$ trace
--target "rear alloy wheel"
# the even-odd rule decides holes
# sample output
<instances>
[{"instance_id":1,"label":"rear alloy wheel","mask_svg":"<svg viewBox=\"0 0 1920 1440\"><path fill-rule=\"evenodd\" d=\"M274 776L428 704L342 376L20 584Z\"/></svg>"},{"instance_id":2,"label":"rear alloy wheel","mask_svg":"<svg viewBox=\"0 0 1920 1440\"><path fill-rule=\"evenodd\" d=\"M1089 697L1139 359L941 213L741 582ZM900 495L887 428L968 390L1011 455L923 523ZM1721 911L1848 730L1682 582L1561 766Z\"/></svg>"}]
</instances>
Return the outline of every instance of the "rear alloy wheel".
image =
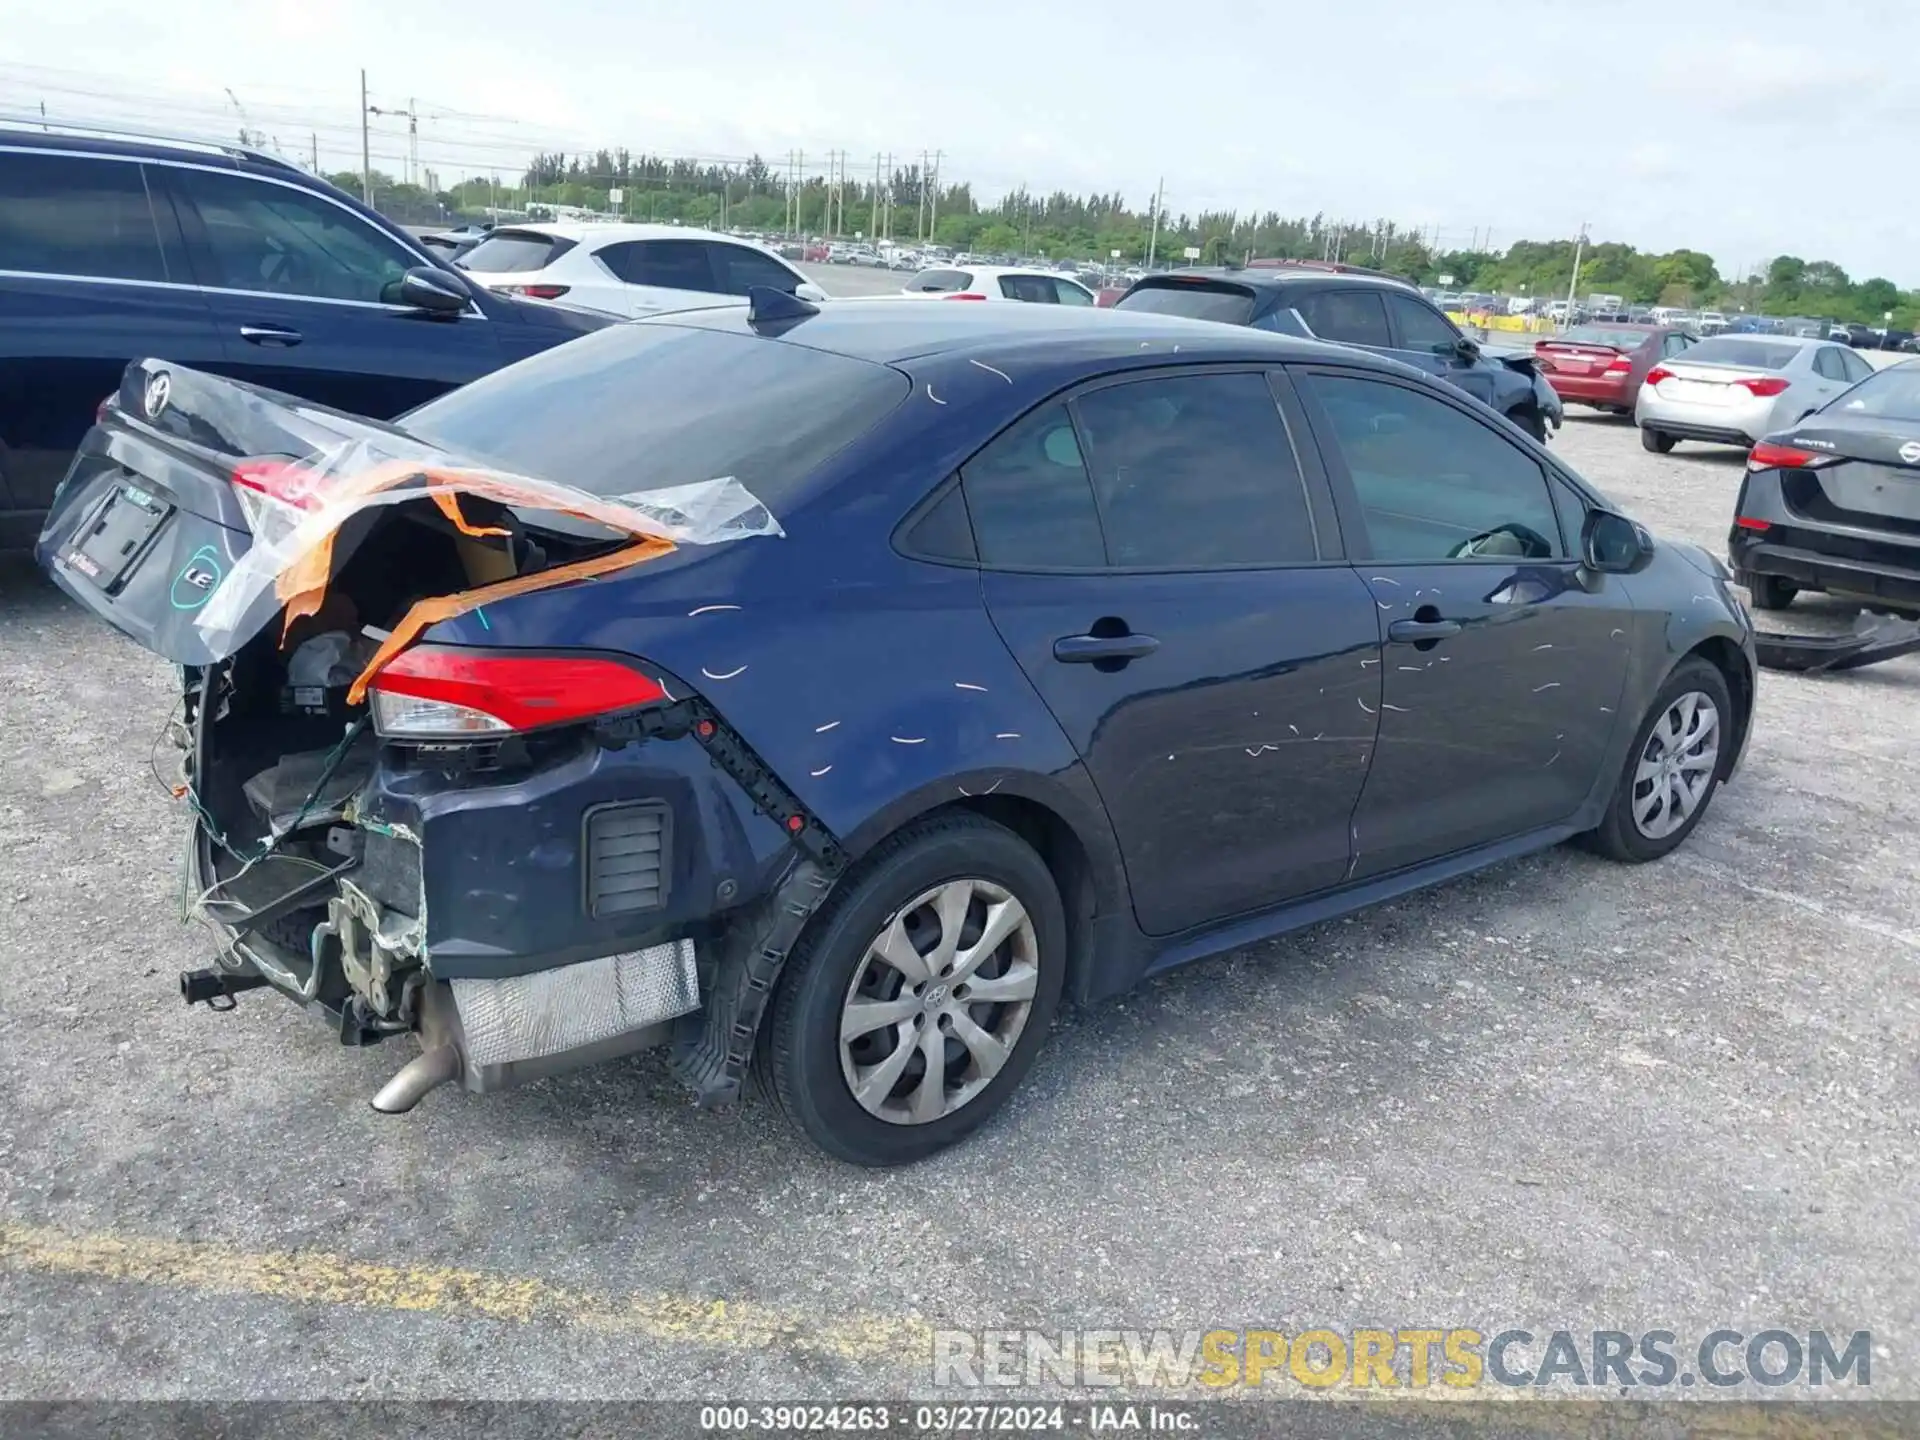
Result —
<instances>
[{"instance_id":1,"label":"rear alloy wheel","mask_svg":"<svg viewBox=\"0 0 1920 1440\"><path fill-rule=\"evenodd\" d=\"M1036 853L1012 832L977 815L955 814L903 833L881 846L829 901L797 945L781 978L760 1052L762 1078L786 1116L827 1152L860 1165L889 1165L917 1160L959 1140L986 1121L1016 1087L1043 1041L1060 996L1065 944L1064 912L1051 875Z\"/></svg>"},{"instance_id":2,"label":"rear alloy wheel","mask_svg":"<svg viewBox=\"0 0 1920 1440\"><path fill-rule=\"evenodd\" d=\"M1744 575L1739 577L1739 582L1748 590L1753 608L1765 611L1778 611L1787 609L1799 593L1799 586L1782 577L1770 575Z\"/></svg>"},{"instance_id":3,"label":"rear alloy wheel","mask_svg":"<svg viewBox=\"0 0 1920 1440\"><path fill-rule=\"evenodd\" d=\"M1588 840L1600 853L1630 864L1660 858L1682 843L1704 815L1721 778L1722 755L1731 749L1733 713L1729 689L1722 673L1707 661L1692 657L1681 664L1663 686L1638 731L1607 812Z\"/></svg>"},{"instance_id":4,"label":"rear alloy wheel","mask_svg":"<svg viewBox=\"0 0 1920 1440\"><path fill-rule=\"evenodd\" d=\"M1671 453L1676 443L1676 437L1643 425L1640 429L1641 444L1648 451L1661 454Z\"/></svg>"}]
</instances>

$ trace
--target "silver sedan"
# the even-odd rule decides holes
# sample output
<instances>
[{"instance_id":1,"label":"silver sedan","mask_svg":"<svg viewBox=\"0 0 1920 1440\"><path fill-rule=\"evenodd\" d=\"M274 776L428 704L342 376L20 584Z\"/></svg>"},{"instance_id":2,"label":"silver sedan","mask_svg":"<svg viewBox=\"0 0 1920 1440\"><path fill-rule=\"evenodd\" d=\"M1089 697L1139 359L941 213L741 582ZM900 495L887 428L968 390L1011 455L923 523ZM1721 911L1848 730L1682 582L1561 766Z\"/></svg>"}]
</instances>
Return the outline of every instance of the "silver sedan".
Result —
<instances>
[{"instance_id":1,"label":"silver sedan","mask_svg":"<svg viewBox=\"0 0 1920 1440\"><path fill-rule=\"evenodd\" d=\"M1634 414L1645 449L1666 454L1681 438L1750 447L1767 433L1790 425L1873 372L1869 365L1846 346L1813 339L1768 335L1731 334L1711 337L1656 365L1647 375L1636 399Z\"/></svg>"}]
</instances>

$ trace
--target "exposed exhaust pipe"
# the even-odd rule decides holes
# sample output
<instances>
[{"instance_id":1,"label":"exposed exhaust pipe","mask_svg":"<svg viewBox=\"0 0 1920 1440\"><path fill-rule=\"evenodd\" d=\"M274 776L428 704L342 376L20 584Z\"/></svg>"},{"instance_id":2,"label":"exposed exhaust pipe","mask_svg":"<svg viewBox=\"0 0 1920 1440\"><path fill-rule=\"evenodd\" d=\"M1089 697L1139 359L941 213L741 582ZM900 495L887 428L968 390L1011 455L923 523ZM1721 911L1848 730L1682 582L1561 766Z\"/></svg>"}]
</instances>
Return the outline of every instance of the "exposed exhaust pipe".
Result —
<instances>
[{"instance_id":1,"label":"exposed exhaust pipe","mask_svg":"<svg viewBox=\"0 0 1920 1440\"><path fill-rule=\"evenodd\" d=\"M400 1069L372 1098L372 1108L383 1114L400 1114L411 1110L430 1091L457 1078L462 1069L459 1053L452 1043L442 1043L426 1050Z\"/></svg>"}]
</instances>

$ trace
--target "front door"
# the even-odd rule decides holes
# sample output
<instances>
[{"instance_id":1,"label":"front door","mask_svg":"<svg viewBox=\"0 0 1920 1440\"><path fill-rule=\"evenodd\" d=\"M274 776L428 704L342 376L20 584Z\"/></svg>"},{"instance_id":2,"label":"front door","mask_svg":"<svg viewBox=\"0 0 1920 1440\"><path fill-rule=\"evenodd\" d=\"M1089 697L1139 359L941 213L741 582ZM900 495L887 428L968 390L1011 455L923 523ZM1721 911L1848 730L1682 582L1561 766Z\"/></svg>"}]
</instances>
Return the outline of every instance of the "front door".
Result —
<instances>
[{"instance_id":1,"label":"front door","mask_svg":"<svg viewBox=\"0 0 1920 1440\"><path fill-rule=\"evenodd\" d=\"M249 175L169 167L164 171L224 349L220 373L357 414L387 419L499 367L503 360L492 323L475 309L457 317L436 316L395 303L404 271L423 262L353 211L309 190Z\"/></svg>"},{"instance_id":2,"label":"front door","mask_svg":"<svg viewBox=\"0 0 1920 1440\"><path fill-rule=\"evenodd\" d=\"M1101 384L1027 415L962 470L981 556L984 598L997 628L1085 762L1114 824L1141 928L1162 936L1340 883L1350 868L1348 829L1378 725L1380 650L1374 603L1357 573L1341 563L1317 464L1302 468L1268 379L1257 371L1187 372Z\"/></svg>"},{"instance_id":3,"label":"front door","mask_svg":"<svg viewBox=\"0 0 1920 1440\"><path fill-rule=\"evenodd\" d=\"M1384 375L1315 369L1302 389L1342 511L1343 531L1380 616L1386 637L1378 746L1354 820L1357 879L1562 823L1574 815L1592 788L1616 725L1629 658L1631 599L1621 577L1593 575L1578 563L1575 523L1563 524L1551 487L1574 493L1486 417L1446 398Z\"/></svg>"}]
</instances>

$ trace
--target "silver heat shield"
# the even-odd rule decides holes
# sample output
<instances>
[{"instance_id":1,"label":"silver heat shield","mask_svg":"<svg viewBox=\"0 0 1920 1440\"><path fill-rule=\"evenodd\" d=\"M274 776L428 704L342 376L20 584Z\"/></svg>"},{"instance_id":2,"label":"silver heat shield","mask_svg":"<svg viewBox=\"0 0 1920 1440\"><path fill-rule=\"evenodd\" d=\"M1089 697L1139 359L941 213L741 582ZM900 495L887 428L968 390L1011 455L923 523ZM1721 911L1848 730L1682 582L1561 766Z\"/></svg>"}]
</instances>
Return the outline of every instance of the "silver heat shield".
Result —
<instances>
[{"instance_id":1,"label":"silver heat shield","mask_svg":"<svg viewBox=\"0 0 1920 1440\"><path fill-rule=\"evenodd\" d=\"M499 979L451 979L450 984L464 1034L468 1063L477 1067L503 1065L578 1049L679 1016L699 1007L699 991L692 940L682 940L531 974Z\"/></svg>"}]
</instances>

